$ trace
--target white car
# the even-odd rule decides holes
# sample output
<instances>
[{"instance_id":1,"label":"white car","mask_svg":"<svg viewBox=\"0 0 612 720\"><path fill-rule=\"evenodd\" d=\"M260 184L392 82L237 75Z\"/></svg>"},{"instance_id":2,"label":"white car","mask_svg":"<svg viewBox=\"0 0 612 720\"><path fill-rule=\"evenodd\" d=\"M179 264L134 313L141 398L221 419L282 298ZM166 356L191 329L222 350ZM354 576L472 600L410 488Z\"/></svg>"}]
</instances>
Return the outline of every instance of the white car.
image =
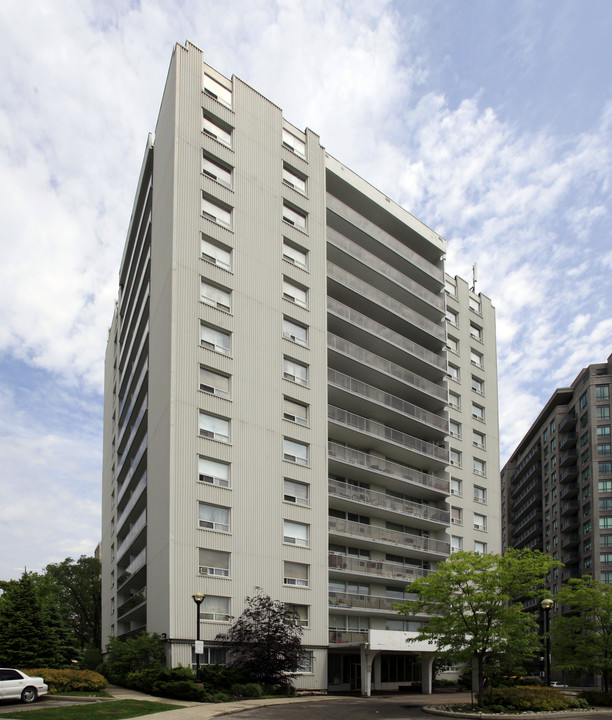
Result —
<instances>
[{"instance_id":1,"label":"white car","mask_svg":"<svg viewBox=\"0 0 612 720\"><path fill-rule=\"evenodd\" d=\"M44 681L42 677L31 677L20 671L15 669L0 668L0 700L15 699L19 699L25 703L32 703L41 695L47 694L48 690L48 685Z\"/></svg>"},{"instance_id":2,"label":"white car","mask_svg":"<svg viewBox=\"0 0 612 720\"><path fill-rule=\"evenodd\" d=\"M553 681L550 683L550 687L562 688L566 688L569 686L558 681Z\"/></svg>"}]
</instances>

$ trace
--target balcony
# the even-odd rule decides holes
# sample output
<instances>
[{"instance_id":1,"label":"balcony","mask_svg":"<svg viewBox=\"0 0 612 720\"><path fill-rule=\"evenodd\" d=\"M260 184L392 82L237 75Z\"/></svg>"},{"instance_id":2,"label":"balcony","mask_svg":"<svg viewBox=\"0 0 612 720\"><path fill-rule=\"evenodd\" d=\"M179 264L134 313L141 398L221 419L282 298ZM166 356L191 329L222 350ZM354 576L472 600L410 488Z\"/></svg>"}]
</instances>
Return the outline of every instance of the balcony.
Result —
<instances>
[{"instance_id":1,"label":"balcony","mask_svg":"<svg viewBox=\"0 0 612 720\"><path fill-rule=\"evenodd\" d=\"M566 536L562 538L561 547L565 549L578 546L580 543L580 535L576 534L572 534Z\"/></svg>"},{"instance_id":2,"label":"balcony","mask_svg":"<svg viewBox=\"0 0 612 720\"><path fill-rule=\"evenodd\" d=\"M575 465L578 457L578 453L576 449L570 449L565 452L561 455L559 459L559 463L560 467L565 467L571 464Z\"/></svg>"},{"instance_id":3,"label":"balcony","mask_svg":"<svg viewBox=\"0 0 612 720\"><path fill-rule=\"evenodd\" d=\"M521 522L514 526L513 530L515 534L520 531L530 522L537 517L541 517L542 512L540 507L538 507L526 515L521 521Z\"/></svg>"},{"instance_id":4,"label":"balcony","mask_svg":"<svg viewBox=\"0 0 612 720\"><path fill-rule=\"evenodd\" d=\"M573 516L566 519L562 521L561 526L561 531L565 533L572 529L579 527L580 522L577 516Z\"/></svg>"},{"instance_id":5,"label":"balcony","mask_svg":"<svg viewBox=\"0 0 612 720\"><path fill-rule=\"evenodd\" d=\"M575 500L571 500L561 506L560 511L562 516L572 513L577 513L580 507L580 503Z\"/></svg>"},{"instance_id":6,"label":"balcony","mask_svg":"<svg viewBox=\"0 0 612 720\"><path fill-rule=\"evenodd\" d=\"M136 522L132 524L127 534L122 539L118 539L117 557L118 561L132 545L141 532L146 528L147 522L147 513L145 509L136 521Z\"/></svg>"},{"instance_id":7,"label":"balcony","mask_svg":"<svg viewBox=\"0 0 612 720\"><path fill-rule=\"evenodd\" d=\"M359 340L364 335L369 335L381 340L400 351L399 355L406 353L421 362L445 373L447 369L446 360L443 356L425 348L393 330L333 298L327 297L327 307L329 315L342 320L351 325L357 330L362 331L359 335ZM367 338L361 341L366 342Z\"/></svg>"},{"instance_id":8,"label":"balcony","mask_svg":"<svg viewBox=\"0 0 612 720\"><path fill-rule=\"evenodd\" d=\"M147 476L145 472L132 492L127 502L123 508L119 508L118 513L117 526L117 530L120 531L124 522L129 516L131 512L143 494L143 493L147 486ZM123 495L121 499L123 500Z\"/></svg>"},{"instance_id":9,"label":"balcony","mask_svg":"<svg viewBox=\"0 0 612 720\"><path fill-rule=\"evenodd\" d=\"M560 494L560 499L569 499L576 496L579 490L579 486L575 483L566 483L562 488Z\"/></svg>"},{"instance_id":10,"label":"balcony","mask_svg":"<svg viewBox=\"0 0 612 720\"><path fill-rule=\"evenodd\" d=\"M511 478L511 480L518 476L525 467L536 460L539 460L541 447L540 444L536 444L529 452L521 461L516 468L516 469Z\"/></svg>"},{"instance_id":11,"label":"balcony","mask_svg":"<svg viewBox=\"0 0 612 720\"><path fill-rule=\"evenodd\" d=\"M572 412L567 414L559 423L559 431L561 432L565 431L566 432L574 428L577 421L577 417L576 413Z\"/></svg>"},{"instance_id":12,"label":"balcony","mask_svg":"<svg viewBox=\"0 0 612 720\"><path fill-rule=\"evenodd\" d=\"M330 460L335 460L355 468L362 468L368 471L373 471L413 486L413 491L419 488L428 490L446 495L450 494L450 484L448 480L410 468L406 466L348 447L328 441L328 456Z\"/></svg>"},{"instance_id":13,"label":"balcony","mask_svg":"<svg viewBox=\"0 0 612 720\"><path fill-rule=\"evenodd\" d=\"M394 604L408 600L416 600L417 596L413 594L406 597L401 601L381 596L364 595L330 591L329 596L329 607L334 608L376 611L395 614Z\"/></svg>"},{"instance_id":14,"label":"balcony","mask_svg":"<svg viewBox=\"0 0 612 720\"><path fill-rule=\"evenodd\" d=\"M422 558L437 555L443 558L450 554L450 544L443 541L377 526L337 518L329 517L329 535L340 535L351 539L359 539L372 546L381 545L393 546L395 550Z\"/></svg>"},{"instance_id":15,"label":"balcony","mask_svg":"<svg viewBox=\"0 0 612 720\"><path fill-rule=\"evenodd\" d=\"M359 230L373 238L391 250L416 268L427 278L434 278L442 287L444 284L444 274L442 269L431 263L413 250L405 243L399 240L329 193L326 196L326 203L328 210Z\"/></svg>"},{"instance_id":16,"label":"balcony","mask_svg":"<svg viewBox=\"0 0 612 720\"><path fill-rule=\"evenodd\" d=\"M117 611L117 616L120 618L129 612L146 602L146 586L132 596L126 601L119 605Z\"/></svg>"},{"instance_id":17,"label":"balcony","mask_svg":"<svg viewBox=\"0 0 612 720\"><path fill-rule=\"evenodd\" d=\"M329 630L329 644L356 644L367 643L369 635L367 629L362 631L331 630Z\"/></svg>"},{"instance_id":18,"label":"balcony","mask_svg":"<svg viewBox=\"0 0 612 720\"><path fill-rule=\"evenodd\" d=\"M445 465L449 465L449 451L445 448L412 436L378 422L330 405L328 409L328 420L343 427L368 436L371 441L377 439L385 441L381 443L369 443L374 451L384 452L387 442L440 462Z\"/></svg>"},{"instance_id":19,"label":"balcony","mask_svg":"<svg viewBox=\"0 0 612 720\"><path fill-rule=\"evenodd\" d=\"M559 476L560 483L568 482L575 479L578 475L578 467L575 465L571 465L562 469Z\"/></svg>"},{"instance_id":20,"label":"balcony","mask_svg":"<svg viewBox=\"0 0 612 720\"><path fill-rule=\"evenodd\" d=\"M137 574L139 570L146 566L146 548L143 549L129 564L120 574L117 579L117 587L120 588L128 581Z\"/></svg>"},{"instance_id":21,"label":"balcony","mask_svg":"<svg viewBox=\"0 0 612 720\"><path fill-rule=\"evenodd\" d=\"M330 387L345 391L355 396L357 406L361 406L361 401L366 400L378 404L383 408L415 420L423 424L447 434L448 430L448 419L419 407L385 391L333 369L328 368L328 382Z\"/></svg>"},{"instance_id":22,"label":"balcony","mask_svg":"<svg viewBox=\"0 0 612 720\"><path fill-rule=\"evenodd\" d=\"M541 534L541 522L536 522L529 526L522 532L517 536L513 538L512 545L518 546L522 543L532 538L531 543L535 545L537 538L533 538L534 534L535 535ZM529 547L529 543L524 546Z\"/></svg>"},{"instance_id":23,"label":"balcony","mask_svg":"<svg viewBox=\"0 0 612 720\"><path fill-rule=\"evenodd\" d=\"M521 476L519 476L515 473L513 483L515 483L511 490L511 496L515 496L518 492L523 490L528 482L534 478L534 476L539 476L541 467L540 463L538 460L536 463L531 465L525 469L525 473Z\"/></svg>"},{"instance_id":24,"label":"balcony","mask_svg":"<svg viewBox=\"0 0 612 720\"><path fill-rule=\"evenodd\" d=\"M559 450L564 450L567 448L574 447L576 446L577 438L578 437L576 433L566 433L559 436Z\"/></svg>"},{"instance_id":25,"label":"balcony","mask_svg":"<svg viewBox=\"0 0 612 720\"><path fill-rule=\"evenodd\" d=\"M446 337L446 330L444 325L433 322L395 298L381 291L352 274L328 261L327 266L328 283L334 283L341 291L330 286L329 295L341 294L342 297L353 295L355 304L358 308L369 308L371 312L392 315L396 324L405 323L411 326L414 333L420 336L422 343L431 343L432 338L441 343L445 343Z\"/></svg>"},{"instance_id":26,"label":"balcony","mask_svg":"<svg viewBox=\"0 0 612 720\"><path fill-rule=\"evenodd\" d=\"M361 577L379 578L387 580L397 580L408 584L420 577L428 576L432 571L417 567L381 560L373 560L342 555L330 554L328 562L331 574L336 572L341 576L362 578Z\"/></svg>"},{"instance_id":27,"label":"balcony","mask_svg":"<svg viewBox=\"0 0 612 720\"><path fill-rule=\"evenodd\" d=\"M365 366L369 372L374 370L427 396L436 399L445 404L448 398L447 388L426 379L395 363L343 338L328 332L327 338L328 348L344 356L353 363L358 362Z\"/></svg>"},{"instance_id":28,"label":"balcony","mask_svg":"<svg viewBox=\"0 0 612 720\"><path fill-rule=\"evenodd\" d=\"M362 488L330 478L328 482L328 489L330 497L344 499L356 503L396 513L411 521L415 521L424 527L431 523L438 523L446 526L450 525L450 512L433 507L429 505L414 502L388 495L384 493Z\"/></svg>"}]
</instances>

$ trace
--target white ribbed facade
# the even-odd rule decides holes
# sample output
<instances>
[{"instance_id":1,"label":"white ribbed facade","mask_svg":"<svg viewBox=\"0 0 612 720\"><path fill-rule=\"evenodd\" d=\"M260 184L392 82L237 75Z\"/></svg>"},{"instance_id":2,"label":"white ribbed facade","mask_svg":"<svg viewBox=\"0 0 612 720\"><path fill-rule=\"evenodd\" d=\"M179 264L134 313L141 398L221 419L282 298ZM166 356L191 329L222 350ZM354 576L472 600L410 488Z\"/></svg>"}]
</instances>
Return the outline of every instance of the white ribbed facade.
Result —
<instances>
[{"instance_id":1,"label":"white ribbed facade","mask_svg":"<svg viewBox=\"0 0 612 720\"><path fill-rule=\"evenodd\" d=\"M295 685L332 690L390 688L413 683L429 685L430 648L404 643L422 619L399 619L392 607L412 579L433 570L450 552L449 466L444 261L445 241L325 152L315 132L299 130L285 121L279 108L237 78L228 80L204 63L201 51L189 44L175 47L154 138L148 142L120 273L120 294L110 332L106 363L103 505L103 635L121 636L143 629L165 635L170 664L192 664L196 619L193 592L206 594L199 623L207 662L221 660L224 650L215 639L244 608L244 599L256 587L298 609L304 626L305 666Z\"/></svg>"}]
</instances>

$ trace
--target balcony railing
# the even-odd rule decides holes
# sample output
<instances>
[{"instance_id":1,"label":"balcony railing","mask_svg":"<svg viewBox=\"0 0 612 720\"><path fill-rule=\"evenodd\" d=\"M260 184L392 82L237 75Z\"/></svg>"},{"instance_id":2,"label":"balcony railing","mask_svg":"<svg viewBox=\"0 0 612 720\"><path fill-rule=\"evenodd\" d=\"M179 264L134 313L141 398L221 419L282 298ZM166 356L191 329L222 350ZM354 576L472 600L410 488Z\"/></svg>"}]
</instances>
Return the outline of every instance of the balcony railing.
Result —
<instances>
[{"instance_id":1,"label":"balcony railing","mask_svg":"<svg viewBox=\"0 0 612 720\"><path fill-rule=\"evenodd\" d=\"M360 261L369 268L371 268L396 284L403 292L407 291L443 313L444 309L444 297L435 294L401 272L395 267L389 264L334 229L328 226L326 230L327 243L339 249Z\"/></svg>"},{"instance_id":2,"label":"balcony railing","mask_svg":"<svg viewBox=\"0 0 612 720\"><path fill-rule=\"evenodd\" d=\"M416 551L441 555L445 556L450 554L450 543L404 532L333 517L329 517L329 530L331 534L337 533L355 538L366 539L388 545L392 545L404 552Z\"/></svg>"},{"instance_id":3,"label":"balcony railing","mask_svg":"<svg viewBox=\"0 0 612 720\"><path fill-rule=\"evenodd\" d=\"M449 465L449 452L446 448L424 441L383 424L330 405L328 409L328 417L330 421L369 435L374 436L437 460Z\"/></svg>"},{"instance_id":4,"label":"balcony railing","mask_svg":"<svg viewBox=\"0 0 612 720\"><path fill-rule=\"evenodd\" d=\"M368 630L359 631L329 630L329 640L330 644L355 643L366 643L369 637Z\"/></svg>"},{"instance_id":5,"label":"balcony railing","mask_svg":"<svg viewBox=\"0 0 612 720\"><path fill-rule=\"evenodd\" d=\"M334 570L341 571L355 575L373 576L388 579L394 579L407 582L429 575L432 571L418 567L409 566L382 560L373 560L342 555L329 554L329 566L330 570Z\"/></svg>"},{"instance_id":6,"label":"balcony railing","mask_svg":"<svg viewBox=\"0 0 612 720\"><path fill-rule=\"evenodd\" d=\"M147 485L147 476L145 472L131 494L130 498L124 507L118 511L117 528L119 531L127 518L135 505L138 501Z\"/></svg>"},{"instance_id":7,"label":"balcony railing","mask_svg":"<svg viewBox=\"0 0 612 720\"><path fill-rule=\"evenodd\" d=\"M577 417L576 413L569 413L559 422L559 431L561 432L566 430L570 431L569 430L575 426L577 421Z\"/></svg>"},{"instance_id":8,"label":"balcony railing","mask_svg":"<svg viewBox=\"0 0 612 720\"><path fill-rule=\"evenodd\" d=\"M408 246L390 234L329 193L325 196L327 208L367 234L392 249L426 274L444 284L444 275L442 270L415 252Z\"/></svg>"},{"instance_id":9,"label":"balcony railing","mask_svg":"<svg viewBox=\"0 0 612 720\"><path fill-rule=\"evenodd\" d=\"M348 391L356 395L380 404L393 410L444 432L448 434L448 422L445 418L423 409L396 396L333 369L328 368L328 383L332 386Z\"/></svg>"},{"instance_id":10,"label":"balcony railing","mask_svg":"<svg viewBox=\"0 0 612 720\"><path fill-rule=\"evenodd\" d=\"M331 459L336 459L351 465L361 467L367 470L373 470L395 478L443 493L448 495L450 491L450 484L448 480L421 472L397 463L344 446L328 441L328 454Z\"/></svg>"},{"instance_id":11,"label":"balcony railing","mask_svg":"<svg viewBox=\"0 0 612 720\"><path fill-rule=\"evenodd\" d=\"M450 512L427 505L393 497L384 493L358 487L330 478L327 483L330 496L347 499L374 507L392 511L400 514L409 518L421 519L446 525L450 525Z\"/></svg>"},{"instance_id":12,"label":"balcony railing","mask_svg":"<svg viewBox=\"0 0 612 720\"><path fill-rule=\"evenodd\" d=\"M349 307L332 297L327 297L327 304L328 312L377 337L413 356L445 372L448 368L444 357L429 350L408 339L400 334L354 309Z\"/></svg>"},{"instance_id":13,"label":"balcony railing","mask_svg":"<svg viewBox=\"0 0 612 720\"><path fill-rule=\"evenodd\" d=\"M394 603L417 600L416 594L405 594L404 600L400 600L379 596L366 595L329 591L329 606L335 608L363 609L376 610L395 613L394 607Z\"/></svg>"},{"instance_id":14,"label":"balcony railing","mask_svg":"<svg viewBox=\"0 0 612 720\"><path fill-rule=\"evenodd\" d=\"M137 572L146 565L146 546L129 564L121 573L117 580L117 587L119 588L123 585Z\"/></svg>"},{"instance_id":15,"label":"balcony railing","mask_svg":"<svg viewBox=\"0 0 612 720\"><path fill-rule=\"evenodd\" d=\"M124 615L128 612L140 605L146 601L146 586L139 591L133 595L125 602L118 606L117 612L117 616L120 617Z\"/></svg>"},{"instance_id":16,"label":"balcony railing","mask_svg":"<svg viewBox=\"0 0 612 720\"><path fill-rule=\"evenodd\" d=\"M369 367L391 376L417 390L437 398L446 403L448 398L447 389L410 371L403 367L332 333L328 333L327 340L329 348L360 362Z\"/></svg>"},{"instance_id":17,"label":"balcony railing","mask_svg":"<svg viewBox=\"0 0 612 720\"><path fill-rule=\"evenodd\" d=\"M118 556L128 549L139 534L146 527L147 519L146 507L123 539L118 540L118 546L117 550Z\"/></svg>"},{"instance_id":18,"label":"balcony railing","mask_svg":"<svg viewBox=\"0 0 612 720\"><path fill-rule=\"evenodd\" d=\"M445 326L433 322L395 298L381 291L352 274L328 261L327 266L327 274L328 278L349 289L397 316L397 317L443 342L447 339Z\"/></svg>"},{"instance_id":19,"label":"balcony railing","mask_svg":"<svg viewBox=\"0 0 612 720\"><path fill-rule=\"evenodd\" d=\"M521 471L528 464L535 458L539 458L541 448L540 444L536 444L522 460L516 468L511 478L512 481Z\"/></svg>"}]
</instances>

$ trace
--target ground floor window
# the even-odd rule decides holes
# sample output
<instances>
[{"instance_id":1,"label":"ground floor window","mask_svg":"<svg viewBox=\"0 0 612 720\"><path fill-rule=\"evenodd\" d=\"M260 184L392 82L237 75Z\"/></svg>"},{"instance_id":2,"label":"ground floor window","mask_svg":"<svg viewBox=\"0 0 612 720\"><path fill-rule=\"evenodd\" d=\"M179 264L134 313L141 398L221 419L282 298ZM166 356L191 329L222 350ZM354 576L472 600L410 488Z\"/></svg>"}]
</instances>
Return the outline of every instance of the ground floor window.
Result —
<instances>
[{"instance_id":1,"label":"ground floor window","mask_svg":"<svg viewBox=\"0 0 612 720\"><path fill-rule=\"evenodd\" d=\"M421 662L418 656L411 655L389 654L383 654L381 657L381 682L421 682Z\"/></svg>"},{"instance_id":2,"label":"ground floor window","mask_svg":"<svg viewBox=\"0 0 612 720\"><path fill-rule=\"evenodd\" d=\"M200 656L200 665L212 665L216 664L225 665L226 663L227 648L211 647L204 647L204 652ZM191 664L193 669L196 670L196 659L195 648L192 647L192 659Z\"/></svg>"}]
</instances>

